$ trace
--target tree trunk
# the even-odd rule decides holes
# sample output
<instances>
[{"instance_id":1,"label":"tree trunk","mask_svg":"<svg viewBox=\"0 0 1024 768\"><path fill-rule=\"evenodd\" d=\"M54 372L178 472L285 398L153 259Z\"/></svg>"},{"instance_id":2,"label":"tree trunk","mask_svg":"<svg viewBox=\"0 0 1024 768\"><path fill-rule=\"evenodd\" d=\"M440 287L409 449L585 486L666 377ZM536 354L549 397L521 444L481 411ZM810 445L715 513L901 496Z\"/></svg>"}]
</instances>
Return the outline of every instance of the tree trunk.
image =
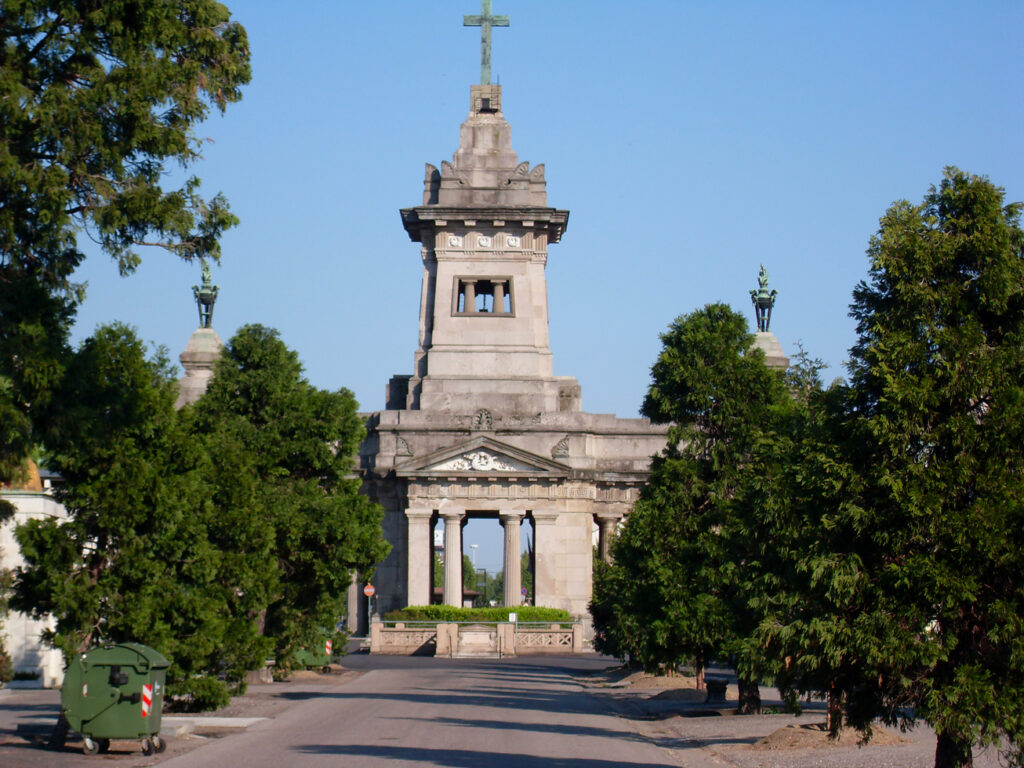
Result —
<instances>
[{"instance_id":1,"label":"tree trunk","mask_svg":"<svg viewBox=\"0 0 1024 768\"><path fill-rule=\"evenodd\" d=\"M695 668L695 689L702 692L705 688L704 683L704 666L698 663Z\"/></svg>"},{"instance_id":2,"label":"tree trunk","mask_svg":"<svg viewBox=\"0 0 1024 768\"><path fill-rule=\"evenodd\" d=\"M937 736L937 743L935 755L935 768L971 768L973 764L972 743L971 739L963 739L948 733L942 733Z\"/></svg>"},{"instance_id":3,"label":"tree trunk","mask_svg":"<svg viewBox=\"0 0 1024 768\"><path fill-rule=\"evenodd\" d=\"M838 735L843 726L844 702L844 693L841 686L838 681L834 681L830 686L828 693L827 716L827 729L830 734Z\"/></svg>"},{"instance_id":4,"label":"tree trunk","mask_svg":"<svg viewBox=\"0 0 1024 768\"><path fill-rule=\"evenodd\" d=\"M738 704L736 714L760 714L761 710L761 701L758 682L757 680L746 680L742 678L738 678Z\"/></svg>"}]
</instances>

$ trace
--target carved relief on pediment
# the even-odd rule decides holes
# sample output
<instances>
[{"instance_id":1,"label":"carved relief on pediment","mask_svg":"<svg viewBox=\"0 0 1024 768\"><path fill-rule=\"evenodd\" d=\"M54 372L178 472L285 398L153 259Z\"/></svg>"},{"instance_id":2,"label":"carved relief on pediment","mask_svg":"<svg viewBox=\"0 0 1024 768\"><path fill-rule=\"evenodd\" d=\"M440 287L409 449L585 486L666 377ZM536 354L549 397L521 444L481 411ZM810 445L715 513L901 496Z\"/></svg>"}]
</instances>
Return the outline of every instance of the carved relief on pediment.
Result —
<instances>
[{"instance_id":1,"label":"carved relief on pediment","mask_svg":"<svg viewBox=\"0 0 1024 768\"><path fill-rule=\"evenodd\" d=\"M493 472L526 472L535 470L535 467L483 449L464 453L459 456L450 458L443 462L428 468L431 471L470 471Z\"/></svg>"}]
</instances>

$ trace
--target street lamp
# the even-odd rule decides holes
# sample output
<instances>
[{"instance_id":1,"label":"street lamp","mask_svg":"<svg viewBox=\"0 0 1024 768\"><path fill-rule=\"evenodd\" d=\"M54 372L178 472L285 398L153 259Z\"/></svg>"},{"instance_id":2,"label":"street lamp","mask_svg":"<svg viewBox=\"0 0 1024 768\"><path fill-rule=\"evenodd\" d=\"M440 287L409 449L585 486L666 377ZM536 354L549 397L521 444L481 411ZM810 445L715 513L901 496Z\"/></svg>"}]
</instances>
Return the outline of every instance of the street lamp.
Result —
<instances>
[{"instance_id":1,"label":"street lamp","mask_svg":"<svg viewBox=\"0 0 1024 768\"><path fill-rule=\"evenodd\" d=\"M475 571L475 557L476 551L479 545L477 544L470 544L471 552L471 561Z\"/></svg>"}]
</instances>

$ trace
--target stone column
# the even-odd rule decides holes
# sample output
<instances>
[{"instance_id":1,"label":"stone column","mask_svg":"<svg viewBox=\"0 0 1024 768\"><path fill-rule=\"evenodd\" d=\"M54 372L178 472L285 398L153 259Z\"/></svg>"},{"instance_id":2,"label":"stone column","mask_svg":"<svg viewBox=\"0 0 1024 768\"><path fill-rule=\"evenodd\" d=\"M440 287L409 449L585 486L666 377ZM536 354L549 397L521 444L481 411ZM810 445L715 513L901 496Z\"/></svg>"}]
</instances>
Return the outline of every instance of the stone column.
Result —
<instances>
[{"instance_id":1,"label":"stone column","mask_svg":"<svg viewBox=\"0 0 1024 768\"><path fill-rule=\"evenodd\" d=\"M615 536L618 524L622 518L621 513L597 513L597 520L599 527L599 554L602 560L607 563L611 563L611 556L610 549L612 538Z\"/></svg>"},{"instance_id":2,"label":"stone column","mask_svg":"<svg viewBox=\"0 0 1024 768\"><path fill-rule=\"evenodd\" d=\"M497 314L500 313L505 313L504 296L505 285L503 281L497 280L493 282L493 312Z\"/></svg>"},{"instance_id":3,"label":"stone column","mask_svg":"<svg viewBox=\"0 0 1024 768\"><path fill-rule=\"evenodd\" d=\"M358 572L353 570L350 584L347 590L346 598L347 608L346 629L350 635L355 636L359 635L360 631L360 601L361 594L359 582Z\"/></svg>"},{"instance_id":4,"label":"stone column","mask_svg":"<svg viewBox=\"0 0 1024 768\"><path fill-rule=\"evenodd\" d=\"M420 508L408 508L405 513L408 519L407 554L407 605L430 605L431 583L431 571L432 545L429 525L433 510Z\"/></svg>"},{"instance_id":5,"label":"stone column","mask_svg":"<svg viewBox=\"0 0 1024 768\"><path fill-rule=\"evenodd\" d=\"M499 513L499 518L504 530L504 604L509 607L522 605L520 564L521 558L521 524L525 513L524 509Z\"/></svg>"},{"instance_id":6,"label":"stone column","mask_svg":"<svg viewBox=\"0 0 1024 768\"><path fill-rule=\"evenodd\" d=\"M461 523L465 515L464 511L458 510L443 510L440 514L444 521L445 527L444 545L445 549L444 605L461 606L463 597L462 578Z\"/></svg>"},{"instance_id":7,"label":"stone column","mask_svg":"<svg viewBox=\"0 0 1024 768\"><path fill-rule=\"evenodd\" d=\"M476 283L472 280L464 280L464 299L463 312L476 312L475 289Z\"/></svg>"},{"instance_id":8,"label":"stone column","mask_svg":"<svg viewBox=\"0 0 1024 768\"><path fill-rule=\"evenodd\" d=\"M534 532L535 572L534 576L535 606L555 607L556 587L556 555L558 548L556 538L556 524L559 512L534 509L532 513L534 524Z\"/></svg>"}]
</instances>

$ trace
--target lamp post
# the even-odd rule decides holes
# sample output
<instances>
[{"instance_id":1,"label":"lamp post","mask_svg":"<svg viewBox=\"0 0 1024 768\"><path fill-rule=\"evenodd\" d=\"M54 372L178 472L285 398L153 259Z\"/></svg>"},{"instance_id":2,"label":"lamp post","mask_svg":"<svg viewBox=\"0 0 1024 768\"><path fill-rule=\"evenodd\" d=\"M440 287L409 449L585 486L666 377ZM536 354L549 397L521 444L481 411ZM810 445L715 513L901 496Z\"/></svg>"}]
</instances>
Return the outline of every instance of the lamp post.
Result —
<instances>
[{"instance_id":1,"label":"lamp post","mask_svg":"<svg viewBox=\"0 0 1024 768\"><path fill-rule=\"evenodd\" d=\"M470 544L471 552L471 561L475 572L475 557L476 551L479 545L477 544Z\"/></svg>"}]
</instances>

